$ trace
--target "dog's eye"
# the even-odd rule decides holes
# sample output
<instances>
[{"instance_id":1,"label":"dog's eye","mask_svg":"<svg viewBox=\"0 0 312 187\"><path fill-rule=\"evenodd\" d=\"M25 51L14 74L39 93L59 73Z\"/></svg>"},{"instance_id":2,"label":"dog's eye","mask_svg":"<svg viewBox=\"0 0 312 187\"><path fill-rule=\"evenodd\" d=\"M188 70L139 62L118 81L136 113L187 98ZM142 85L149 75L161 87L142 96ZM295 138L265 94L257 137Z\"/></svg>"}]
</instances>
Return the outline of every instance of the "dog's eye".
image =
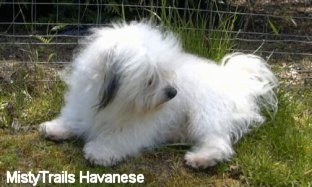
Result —
<instances>
[{"instance_id":1,"label":"dog's eye","mask_svg":"<svg viewBox=\"0 0 312 187\"><path fill-rule=\"evenodd\" d=\"M151 86L153 82L153 78L151 78L149 79L147 84L149 85L147 86Z\"/></svg>"}]
</instances>

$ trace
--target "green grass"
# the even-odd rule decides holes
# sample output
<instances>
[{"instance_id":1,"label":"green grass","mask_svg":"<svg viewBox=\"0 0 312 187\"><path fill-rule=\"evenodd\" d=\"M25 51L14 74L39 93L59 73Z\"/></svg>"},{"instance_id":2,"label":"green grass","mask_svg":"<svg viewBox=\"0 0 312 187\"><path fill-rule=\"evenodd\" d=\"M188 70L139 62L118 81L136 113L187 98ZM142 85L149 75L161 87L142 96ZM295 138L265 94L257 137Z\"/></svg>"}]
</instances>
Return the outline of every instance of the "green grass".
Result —
<instances>
[{"instance_id":1,"label":"green grass","mask_svg":"<svg viewBox=\"0 0 312 187\"><path fill-rule=\"evenodd\" d=\"M92 166L84 160L82 151L83 141L73 140L59 143L46 140L38 134L37 130L39 123L52 118L56 116L62 104L64 85L59 81L47 87L37 82L30 95L30 99L20 99L18 95L29 87L28 83L23 84L24 88L17 86L10 90L11 96L6 90L10 88L6 85L1 85L1 105L9 103L14 106L14 110L10 117L3 106L0 111L1 119L0 140L1 144L0 167L0 184L5 184L6 179L5 172L19 170L26 172L30 171L37 172L41 170L47 170L53 173L60 173L64 171L78 175L80 171L89 171L93 173L143 173L145 177L145 183L153 186L192 185L204 185L209 184L217 186L227 185L232 186L238 185L253 186L311 186L312 162L311 154L312 150L312 136L311 99L306 102L312 95L309 91L299 92L295 89L288 90L282 87L279 91L279 110L274 119L268 122L263 126L244 137L236 146L237 154L230 162L220 164L216 167L197 171L186 167L183 163L183 155L187 148L179 146L165 146L152 151L147 151L136 157L130 158L113 168L108 168L97 166ZM14 119L20 128L14 128L4 120L10 118Z\"/></svg>"},{"instance_id":2,"label":"green grass","mask_svg":"<svg viewBox=\"0 0 312 187\"><path fill-rule=\"evenodd\" d=\"M279 110L275 118L267 123L261 128L247 136L241 141L237 147L237 150L239 154L236 159L242 169L243 173L248 177L251 182L257 186L307 186L311 185L311 179L312 157L310 156L312 152L312 141L311 137L312 133L311 103L311 99L306 102L304 102L312 96L308 91L303 93L303 96L296 93L299 90L285 91L284 90L279 92Z\"/></svg>"},{"instance_id":3,"label":"green grass","mask_svg":"<svg viewBox=\"0 0 312 187\"><path fill-rule=\"evenodd\" d=\"M152 18L160 20L162 24L163 24L175 32L179 34L183 41L183 45L187 51L198 54L198 55L208 57L215 60L219 60L226 54L234 47L233 39L237 36L231 32L234 28L235 22L237 25L237 15L229 15L217 13L204 14L201 9L185 9L183 16L177 9L173 8L168 10L163 5L159 16L154 16L154 14L151 15ZM210 6L217 10L218 10L218 5L214 2L210 2ZM167 0L163 0L164 5ZM188 15L186 19L184 15Z\"/></svg>"},{"instance_id":4,"label":"green grass","mask_svg":"<svg viewBox=\"0 0 312 187\"><path fill-rule=\"evenodd\" d=\"M52 173L60 173L64 171L78 175L79 171L89 171L93 173L142 173L145 177L145 184L152 186L275 186L312 186L312 122L311 115L312 95L310 91L295 87L290 89L282 84L278 91L279 109L274 119L270 120L261 127L255 130L243 138L236 146L237 154L231 161L203 170L194 170L187 167L183 164L183 156L188 146L163 146L152 151L147 151L136 157L130 158L116 166L111 168L93 166L83 159L82 147L84 143L79 140L73 140L60 143L49 141L40 136L37 130L40 123L54 118L58 114L63 102L63 94L66 88L63 82L58 80L51 82L39 82L33 80L47 80L53 77L56 70L45 65L35 64L28 64L22 65L9 62L6 66L14 70L16 76L5 76L9 81L0 83L0 184L6 184L6 171L12 171L19 170L24 172L46 170ZM205 17L200 17L196 12L191 14L192 19L186 21L174 11L170 12L164 10L160 16L162 22L180 35L187 50L200 55L218 60L234 45L231 39L236 36L226 33L204 31L214 22ZM218 29L232 31L236 16L227 17L220 15ZM282 65L278 61L275 65L278 72Z\"/></svg>"}]
</instances>

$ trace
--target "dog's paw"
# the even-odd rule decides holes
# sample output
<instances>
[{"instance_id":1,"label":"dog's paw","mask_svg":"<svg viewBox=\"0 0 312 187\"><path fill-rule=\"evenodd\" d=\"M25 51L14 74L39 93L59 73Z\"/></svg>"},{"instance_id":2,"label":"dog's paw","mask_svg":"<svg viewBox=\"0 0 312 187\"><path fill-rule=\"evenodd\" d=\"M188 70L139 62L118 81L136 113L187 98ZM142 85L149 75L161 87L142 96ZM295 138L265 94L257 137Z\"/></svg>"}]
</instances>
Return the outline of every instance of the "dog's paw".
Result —
<instances>
[{"instance_id":1,"label":"dog's paw","mask_svg":"<svg viewBox=\"0 0 312 187\"><path fill-rule=\"evenodd\" d=\"M202 169L216 165L217 163L216 159L210 157L204 154L199 153L187 152L184 158L185 162L185 164L195 169Z\"/></svg>"},{"instance_id":2,"label":"dog's paw","mask_svg":"<svg viewBox=\"0 0 312 187\"><path fill-rule=\"evenodd\" d=\"M48 121L41 124L40 123L39 130L39 131L45 138L57 141L59 141L67 139L71 137L71 133L63 127L63 125L60 121L56 120L52 120L54 121Z\"/></svg>"},{"instance_id":3,"label":"dog's paw","mask_svg":"<svg viewBox=\"0 0 312 187\"><path fill-rule=\"evenodd\" d=\"M119 160L121 160L120 156L117 155L114 151L107 148L103 146L97 146L94 142L90 142L86 144L83 151L84 153L84 158L90 162L92 164L97 165L108 166L113 166L117 164Z\"/></svg>"}]
</instances>

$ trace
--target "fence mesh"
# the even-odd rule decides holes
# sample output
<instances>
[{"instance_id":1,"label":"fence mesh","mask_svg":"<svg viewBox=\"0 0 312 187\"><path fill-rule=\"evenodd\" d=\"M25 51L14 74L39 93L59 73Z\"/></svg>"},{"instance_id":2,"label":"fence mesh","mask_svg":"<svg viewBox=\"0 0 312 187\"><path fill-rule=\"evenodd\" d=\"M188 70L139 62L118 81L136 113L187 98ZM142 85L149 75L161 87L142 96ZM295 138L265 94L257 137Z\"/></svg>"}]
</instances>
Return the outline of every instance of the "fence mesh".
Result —
<instances>
[{"instance_id":1,"label":"fence mesh","mask_svg":"<svg viewBox=\"0 0 312 187\"><path fill-rule=\"evenodd\" d=\"M125 0L121 1L97 0L82 1L54 0L9 1L5 0L0 1L0 44L1 70L2 74L8 69L7 62L34 62L38 63L55 62L58 67L71 60L72 54L80 38L87 34L89 28L103 26L114 20L125 18L129 20L160 14L163 9L168 12L176 9L186 20L193 11L204 15L236 15L239 23L232 31L220 29L216 26L208 26L206 32L214 31L231 33L236 36L232 39L235 44L233 51L252 52L256 51L262 56L285 61L297 62L306 59L311 63L312 53L312 0L279 0L275 1L267 0L248 0L190 1L173 2L145 0L137 1ZM303 68L294 67L297 73L302 72L310 81L311 65L307 65ZM209 40L214 40L212 36L207 35ZM183 29L194 29L192 28L179 28Z\"/></svg>"},{"instance_id":2,"label":"fence mesh","mask_svg":"<svg viewBox=\"0 0 312 187\"><path fill-rule=\"evenodd\" d=\"M135 14L141 13L151 8L151 6L144 3L138 4L116 4L104 3L107 1L89 1L83 2L79 1L74 3L71 1L33 1L0 1L0 36L1 54L2 60L9 60L11 59L25 61L29 60L29 45L34 46L50 46L52 51L44 52L40 52L39 56L44 56L45 53L50 54L60 48L64 51L69 50L67 54L54 53L58 56L53 60L60 61L68 61L70 58L70 51L77 44L77 39L86 33L88 28L95 26L102 26L121 15L122 9L127 9L131 17L138 18ZM241 51L252 52L261 45L264 47L258 52L269 54L273 52L274 56L281 56L295 57L299 58L312 56L311 33L312 20L311 13L312 12L311 1L288 1L278 4L273 2L254 6L242 1L237 2L233 1L231 5L232 9L226 8L219 10L212 9L203 5L199 7L192 7L188 6L188 11L198 11L204 14L209 14L214 11L220 14L236 14L241 20L245 22L244 26L232 31L230 31L238 35L234 39L237 45L235 49ZM167 6L166 9L181 9L182 12L185 7L175 7ZM156 4L152 6L154 10L164 8ZM220 32L230 32L221 29ZM222 1L219 6L226 3ZM48 59L39 59L43 61Z\"/></svg>"}]
</instances>

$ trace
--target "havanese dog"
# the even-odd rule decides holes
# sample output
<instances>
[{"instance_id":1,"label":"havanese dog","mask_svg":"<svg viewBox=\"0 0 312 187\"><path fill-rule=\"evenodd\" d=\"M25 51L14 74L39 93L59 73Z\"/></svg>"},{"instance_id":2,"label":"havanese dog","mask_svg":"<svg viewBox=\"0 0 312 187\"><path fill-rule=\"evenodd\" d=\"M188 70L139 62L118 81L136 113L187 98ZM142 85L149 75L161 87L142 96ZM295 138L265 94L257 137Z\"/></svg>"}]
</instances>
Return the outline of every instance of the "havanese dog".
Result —
<instances>
[{"instance_id":1,"label":"havanese dog","mask_svg":"<svg viewBox=\"0 0 312 187\"><path fill-rule=\"evenodd\" d=\"M168 142L177 142L186 141L194 145L184 156L185 164L194 168L204 168L215 165L219 162L229 160L234 154L233 146L243 135L264 122L265 118L262 113L264 109L273 115L276 111L278 101L273 89L278 85L277 79L269 68L265 60L252 54L234 53L225 56L220 63L188 53L182 49L180 40L173 33L151 23L145 21L113 24L109 27L94 29L92 34L84 40L82 48L74 59L72 68L66 79L68 89L65 99L65 105L56 119L40 124L40 131L46 138L54 140L63 140L76 137L81 138L86 142L83 149L85 159L96 165L111 166L116 164L129 156L137 155L142 149L151 147Z\"/></svg>"}]
</instances>

